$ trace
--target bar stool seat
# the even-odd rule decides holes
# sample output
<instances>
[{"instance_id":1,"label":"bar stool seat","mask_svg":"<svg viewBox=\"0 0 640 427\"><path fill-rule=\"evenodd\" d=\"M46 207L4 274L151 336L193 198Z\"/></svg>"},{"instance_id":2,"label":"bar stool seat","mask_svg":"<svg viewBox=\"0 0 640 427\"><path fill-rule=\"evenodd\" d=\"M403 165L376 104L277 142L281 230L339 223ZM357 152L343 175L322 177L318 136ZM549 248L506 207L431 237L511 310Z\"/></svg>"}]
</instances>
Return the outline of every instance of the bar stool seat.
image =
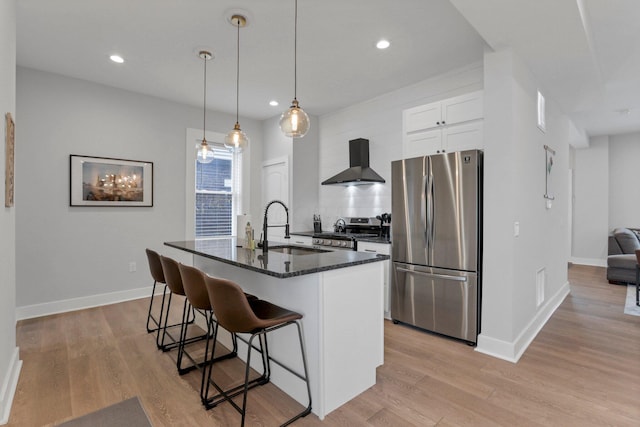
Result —
<instances>
[{"instance_id":1,"label":"bar stool seat","mask_svg":"<svg viewBox=\"0 0 640 427\"><path fill-rule=\"evenodd\" d=\"M266 337L268 333L290 325L296 325L297 329L304 374L300 374L285 366L281 366L304 382L306 386L308 395L308 406L300 412L282 424L283 427L311 413L311 396L306 358L301 328L299 321L303 316L298 313L263 300L248 300L246 296L238 284L228 280L205 276L206 287L217 321L214 333L212 351L215 351L216 340L219 326L233 333L246 333L251 334L248 344L244 383L239 386L224 391L211 377L215 365L210 365L208 369L208 376L204 396L207 409L213 408L224 401L228 401L241 415L241 426L244 426L246 414L247 396L249 389L269 381L271 359L269 355ZM263 362L263 373L261 377L249 381L250 371L251 353L255 348L252 341L258 336ZM231 398L243 394L242 406L237 405ZM219 394L209 397L209 385L214 385Z\"/></svg>"}]
</instances>

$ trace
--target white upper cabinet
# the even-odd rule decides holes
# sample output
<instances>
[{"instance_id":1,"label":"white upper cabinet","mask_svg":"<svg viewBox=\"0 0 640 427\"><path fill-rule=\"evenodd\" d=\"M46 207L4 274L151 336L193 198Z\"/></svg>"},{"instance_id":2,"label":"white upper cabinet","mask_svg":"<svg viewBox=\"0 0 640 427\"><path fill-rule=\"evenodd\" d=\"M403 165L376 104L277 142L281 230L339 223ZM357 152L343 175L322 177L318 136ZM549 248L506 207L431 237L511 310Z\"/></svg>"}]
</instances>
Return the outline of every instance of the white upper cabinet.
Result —
<instances>
[{"instance_id":1,"label":"white upper cabinet","mask_svg":"<svg viewBox=\"0 0 640 427\"><path fill-rule=\"evenodd\" d=\"M445 152L458 151L473 148L482 148L483 91L478 91L409 109L403 111L403 157L408 158Z\"/></svg>"}]
</instances>

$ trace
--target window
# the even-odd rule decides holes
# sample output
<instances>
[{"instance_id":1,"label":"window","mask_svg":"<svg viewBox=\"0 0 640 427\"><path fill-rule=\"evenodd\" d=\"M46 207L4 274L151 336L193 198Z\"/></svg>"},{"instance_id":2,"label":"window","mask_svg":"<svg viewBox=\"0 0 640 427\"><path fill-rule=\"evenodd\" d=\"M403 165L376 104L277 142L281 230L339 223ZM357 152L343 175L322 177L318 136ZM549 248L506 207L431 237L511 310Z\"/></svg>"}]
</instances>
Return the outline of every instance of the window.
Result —
<instances>
[{"instance_id":1,"label":"window","mask_svg":"<svg viewBox=\"0 0 640 427\"><path fill-rule=\"evenodd\" d=\"M214 160L206 164L196 162L195 190L196 194L195 207L195 238L202 238L232 235L234 189L233 182L234 160L232 154L223 147L218 147L213 144Z\"/></svg>"},{"instance_id":2,"label":"window","mask_svg":"<svg viewBox=\"0 0 640 427\"><path fill-rule=\"evenodd\" d=\"M214 152L214 160L206 165L196 162L196 149L202 139L202 130L187 128L185 143L186 176L185 209L185 240L208 238L235 235L237 215L242 212L242 199L240 195L243 154L233 154L224 147L223 143L225 135L217 132L207 131L206 138Z\"/></svg>"}]
</instances>

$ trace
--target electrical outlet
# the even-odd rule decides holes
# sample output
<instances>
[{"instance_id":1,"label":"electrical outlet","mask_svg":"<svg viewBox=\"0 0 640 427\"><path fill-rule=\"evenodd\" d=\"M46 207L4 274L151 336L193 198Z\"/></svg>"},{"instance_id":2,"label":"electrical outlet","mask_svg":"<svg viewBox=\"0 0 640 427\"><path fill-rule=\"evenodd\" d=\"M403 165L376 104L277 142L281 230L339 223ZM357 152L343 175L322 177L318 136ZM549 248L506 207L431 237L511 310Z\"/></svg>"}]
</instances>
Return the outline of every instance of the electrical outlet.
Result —
<instances>
[{"instance_id":1,"label":"electrical outlet","mask_svg":"<svg viewBox=\"0 0 640 427\"><path fill-rule=\"evenodd\" d=\"M135 272L137 271L137 267L136 262L130 262L129 265L129 272Z\"/></svg>"}]
</instances>

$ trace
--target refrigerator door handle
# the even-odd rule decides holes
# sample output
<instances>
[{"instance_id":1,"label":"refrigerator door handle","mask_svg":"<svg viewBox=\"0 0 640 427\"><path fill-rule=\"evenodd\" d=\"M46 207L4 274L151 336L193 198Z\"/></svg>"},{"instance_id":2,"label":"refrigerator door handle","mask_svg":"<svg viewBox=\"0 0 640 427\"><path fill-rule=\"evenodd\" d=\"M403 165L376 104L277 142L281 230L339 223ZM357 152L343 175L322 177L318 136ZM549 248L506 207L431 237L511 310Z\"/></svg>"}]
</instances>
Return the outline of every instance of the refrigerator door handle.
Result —
<instances>
[{"instance_id":1,"label":"refrigerator door handle","mask_svg":"<svg viewBox=\"0 0 640 427\"><path fill-rule=\"evenodd\" d=\"M461 282L467 282L467 276L455 276L440 274L424 272L413 270L408 269L400 267L396 267L397 270L413 274L421 275L429 277L449 280Z\"/></svg>"},{"instance_id":2,"label":"refrigerator door handle","mask_svg":"<svg viewBox=\"0 0 640 427\"><path fill-rule=\"evenodd\" d=\"M433 246L434 238L435 238L434 233L435 226L434 222L435 216L435 209L434 202L435 204L434 189L434 182L433 175L430 174L429 176L427 192L427 202L428 206L427 215L427 222L429 237L430 246L429 247L430 251L434 250Z\"/></svg>"},{"instance_id":3,"label":"refrigerator door handle","mask_svg":"<svg viewBox=\"0 0 640 427\"><path fill-rule=\"evenodd\" d=\"M428 191L429 175L425 174L422 179L422 195L423 199L421 205L421 222L424 227L424 233L427 249L430 245L429 222L429 218L427 212L429 202Z\"/></svg>"}]
</instances>

